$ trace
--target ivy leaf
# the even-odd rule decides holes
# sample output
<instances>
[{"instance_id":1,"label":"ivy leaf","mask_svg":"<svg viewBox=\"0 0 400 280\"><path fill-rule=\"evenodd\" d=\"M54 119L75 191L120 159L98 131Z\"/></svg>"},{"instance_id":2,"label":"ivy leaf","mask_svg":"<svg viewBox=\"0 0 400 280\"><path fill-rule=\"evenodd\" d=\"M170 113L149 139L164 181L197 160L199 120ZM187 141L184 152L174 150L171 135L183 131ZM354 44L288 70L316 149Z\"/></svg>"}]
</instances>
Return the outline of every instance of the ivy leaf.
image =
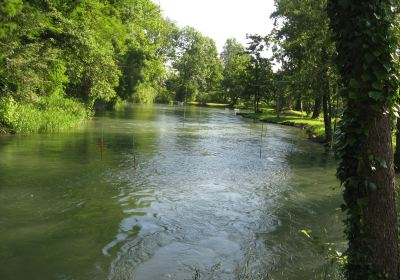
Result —
<instances>
[{"instance_id":1,"label":"ivy leaf","mask_svg":"<svg viewBox=\"0 0 400 280\"><path fill-rule=\"evenodd\" d=\"M364 73L361 77L363 81L364 82L368 82L371 78L371 77L368 73Z\"/></svg>"},{"instance_id":2,"label":"ivy leaf","mask_svg":"<svg viewBox=\"0 0 400 280\"><path fill-rule=\"evenodd\" d=\"M338 2L341 7L343 8L347 8L347 7L349 4L349 0L339 0Z\"/></svg>"},{"instance_id":3,"label":"ivy leaf","mask_svg":"<svg viewBox=\"0 0 400 280\"><path fill-rule=\"evenodd\" d=\"M381 167L386 169L388 168L387 164L385 160L380 158L376 158L376 160L380 165Z\"/></svg>"},{"instance_id":4,"label":"ivy leaf","mask_svg":"<svg viewBox=\"0 0 400 280\"><path fill-rule=\"evenodd\" d=\"M390 72L391 68L392 67L388 64L384 63L383 65L387 72Z\"/></svg>"},{"instance_id":5,"label":"ivy leaf","mask_svg":"<svg viewBox=\"0 0 400 280\"><path fill-rule=\"evenodd\" d=\"M368 96L376 101L380 100L383 97L381 92L375 91L370 91L369 93L368 91Z\"/></svg>"},{"instance_id":6,"label":"ivy leaf","mask_svg":"<svg viewBox=\"0 0 400 280\"><path fill-rule=\"evenodd\" d=\"M382 71L376 70L375 69L374 74L378 79L379 80L383 80L385 79L387 74L383 72L385 71L383 69L379 69Z\"/></svg>"},{"instance_id":7,"label":"ivy leaf","mask_svg":"<svg viewBox=\"0 0 400 280\"><path fill-rule=\"evenodd\" d=\"M368 158L371 163L374 159L374 156L373 155L369 155Z\"/></svg>"},{"instance_id":8,"label":"ivy leaf","mask_svg":"<svg viewBox=\"0 0 400 280\"><path fill-rule=\"evenodd\" d=\"M347 179L347 186L352 187L357 187L358 185L359 179L356 177L351 177Z\"/></svg>"},{"instance_id":9,"label":"ivy leaf","mask_svg":"<svg viewBox=\"0 0 400 280\"><path fill-rule=\"evenodd\" d=\"M376 191L377 189L377 187L375 183L371 182L369 182L368 185L370 191Z\"/></svg>"},{"instance_id":10,"label":"ivy leaf","mask_svg":"<svg viewBox=\"0 0 400 280\"><path fill-rule=\"evenodd\" d=\"M347 140L347 144L350 146L352 146L356 143L356 139L354 138L350 138Z\"/></svg>"},{"instance_id":11,"label":"ivy leaf","mask_svg":"<svg viewBox=\"0 0 400 280\"><path fill-rule=\"evenodd\" d=\"M375 57L379 57L381 55L381 51L379 50L374 50L373 54Z\"/></svg>"},{"instance_id":12,"label":"ivy leaf","mask_svg":"<svg viewBox=\"0 0 400 280\"><path fill-rule=\"evenodd\" d=\"M378 90L382 90L383 88L384 87L382 82L380 81L376 81L378 82L374 82L372 85L373 88Z\"/></svg>"},{"instance_id":13,"label":"ivy leaf","mask_svg":"<svg viewBox=\"0 0 400 280\"><path fill-rule=\"evenodd\" d=\"M375 57L370 54L371 53L366 53L365 58L366 62L368 63L367 68L371 62L375 60Z\"/></svg>"},{"instance_id":14,"label":"ivy leaf","mask_svg":"<svg viewBox=\"0 0 400 280\"><path fill-rule=\"evenodd\" d=\"M367 205L369 201L368 197L362 197L364 198L357 199L357 204L360 206L365 206Z\"/></svg>"},{"instance_id":15,"label":"ivy leaf","mask_svg":"<svg viewBox=\"0 0 400 280\"><path fill-rule=\"evenodd\" d=\"M360 88L360 85L358 81L354 79L351 79L349 82L349 86L354 89L356 89Z\"/></svg>"}]
</instances>

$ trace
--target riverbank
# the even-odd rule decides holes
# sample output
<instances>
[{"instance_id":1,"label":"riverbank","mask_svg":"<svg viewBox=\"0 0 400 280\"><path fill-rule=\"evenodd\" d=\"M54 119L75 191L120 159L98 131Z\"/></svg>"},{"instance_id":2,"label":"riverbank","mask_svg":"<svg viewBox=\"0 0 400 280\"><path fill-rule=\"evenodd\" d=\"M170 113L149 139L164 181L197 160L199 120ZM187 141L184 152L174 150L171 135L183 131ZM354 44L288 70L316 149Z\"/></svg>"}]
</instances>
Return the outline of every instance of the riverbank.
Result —
<instances>
[{"instance_id":1,"label":"riverbank","mask_svg":"<svg viewBox=\"0 0 400 280\"><path fill-rule=\"evenodd\" d=\"M33 101L17 101L11 97L6 97L0 98L0 134L11 134L22 133L27 134L32 133L55 132L57 131L68 130L81 124L93 114L83 106L83 104L76 100L65 97L57 94L39 98Z\"/></svg>"},{"instance_id":2,"label":"riverbank","mask_svg":"<svg viewBox=\"0 0 400 280\"><path fill-rule=\"evenodd\" d=\"M201 106L206 107L223 108L227 108L231 106L229 104L217 103L209 103L193 102L187 102L188 105Z\"/></svg>"},{"instance_id":3,"label":"riverbank","mask_svg":"<svg viewBox=\"0 0 400 280\"><path fill-rule=\"evenodd\" d=\"M243 117L257 120L262 122L295 127L306 130L309 138L313 140L321 143L325 143L325 135L324 124L322 119L312 119L306 116L306 114L299 111L290 110L282 112L278 118L276 115L274 109L268 108L264 108L261 113L236 113Z\"/></svg>"}]
</instances>

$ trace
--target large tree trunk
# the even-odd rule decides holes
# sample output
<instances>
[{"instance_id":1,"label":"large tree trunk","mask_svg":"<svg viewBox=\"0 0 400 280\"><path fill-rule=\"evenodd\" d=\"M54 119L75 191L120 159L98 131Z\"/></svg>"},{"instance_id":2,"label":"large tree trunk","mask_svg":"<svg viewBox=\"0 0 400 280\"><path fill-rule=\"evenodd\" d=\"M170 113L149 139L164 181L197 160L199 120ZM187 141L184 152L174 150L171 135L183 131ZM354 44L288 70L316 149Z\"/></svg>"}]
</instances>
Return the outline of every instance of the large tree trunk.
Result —
<instances>
[{"instance_id":1,"label":"large tree trunk","mask_svg":"<svg viewBox=\"0 0 400 280\"><path fill-rule=\"evenodd\" d=\"M368 200L367 204L363 208L365 225L368 232L368 238L371 240L370 247L372 254L369 261L375 265L379 270L388 272L389 279L399 279L399 267L398 258L399 254L398 245L397 217L395 196L394 172L392 142L390 122L390 116L384 113L376 118L369 131L369 136L366 141L362 156L364 161L360 169L361 174L369 175L371 181L377 186L376 190L369 192L367 196ZM376 159L376 171L371 173L370 158L372 154Z\"/></svg>"},{"instance_id":2,"label":"large tree trunk","mask_svg":"<svg viewBox=\"0 0 400 280\"><path fill-rule=\"evenodd\" d=\"M345 148L342 158L342 170L337 172L344 172L347 179L345 183L344 199L348 213L347 226L348 246L348 263L346 269L346 275L348 280L380 279L399 280L399 254L397 220L392 141L391 137L390 116L383 112L370 120L368 136L361 140L358 152L350 147ZM365 118L377 113L372 111L365 111ZM344 133L353 134L342 127ZM387 274L388 278L382 277L382 273Z\"/></svg>"},{"instance_id":3,"label":"large tree trunk","mask_svg":"<svg viewBox=\"0 0 400 280\"><path fill-rule=\"evenodd\" d=\"M397 75L397 67L392 58L397 44L392 29L395 19L393 2L388 0L372 1L354 1L328 0L328 11L338 54L338 64L342 77L344 98L346 106L342 119L338 141L338 152L341 158L337 174L344 187L344 208L347 214L346 233L348 240L346 275L348 280L386 279L391 280L399 280L399 250L392 140L390 110L397 98L397 83L393 77ZM366 30L366 21L370 26Z\"/></svg>"},{"instance_id":4,"label":"large tree trunk","mask_svg":"<svg viewBox=\"0 0 400 280\"><path fill-rule=\"evenodd\" d=\"M400 118L397 118L396 127L396 145L394 157L394 163L396 172L400 171Z\"/></svg>"}]
</instances>

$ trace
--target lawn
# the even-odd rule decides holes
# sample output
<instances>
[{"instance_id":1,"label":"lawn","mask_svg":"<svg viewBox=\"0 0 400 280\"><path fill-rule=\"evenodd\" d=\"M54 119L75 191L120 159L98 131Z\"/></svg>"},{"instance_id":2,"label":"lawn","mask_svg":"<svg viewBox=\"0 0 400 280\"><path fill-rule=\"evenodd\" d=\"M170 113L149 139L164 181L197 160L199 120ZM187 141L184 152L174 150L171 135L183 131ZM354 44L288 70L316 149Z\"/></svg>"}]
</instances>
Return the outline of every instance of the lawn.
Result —
<instances>
[{"instance_id":1,"label":"lawn","mask_svg":"<svg viewBox=\"0 0 400 280\"><path fill-rule=\"evenodd\" d=\"M310 137L319 141L323 141L325 137L324 123L322 118L312 119L303 112L293 110L289 110L282 112L278 118L274 109L270 108L263 108L261 113L256 114L254 113L240 113L243 117L260 120L259 121L272 123L284 125L288 125L306 129Z\"/></svg>"}]
</instances>

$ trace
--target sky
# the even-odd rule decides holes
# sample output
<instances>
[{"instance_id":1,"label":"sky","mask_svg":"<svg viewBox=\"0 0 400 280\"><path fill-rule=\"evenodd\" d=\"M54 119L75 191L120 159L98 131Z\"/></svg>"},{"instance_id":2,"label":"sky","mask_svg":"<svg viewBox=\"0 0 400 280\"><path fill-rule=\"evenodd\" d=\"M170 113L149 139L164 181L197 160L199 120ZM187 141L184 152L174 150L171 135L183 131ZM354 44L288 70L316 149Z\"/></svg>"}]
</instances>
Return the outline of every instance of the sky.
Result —
<instances>
[{"instance_id":1,"label":"sky","mask_svg":"<svg viewBox=\"0 0 400 280\"><path fill-rule=\"evenodd\" d=\"M246 47L246 33L265 35L272 29L273 23L269 17L274 10L274 0L153 0L160 4L165 16L176 22L181 27L188 25L193 27L203 34L215 40L220 53L227 38L234 37Z\"/></svg>"}]
</instances>

